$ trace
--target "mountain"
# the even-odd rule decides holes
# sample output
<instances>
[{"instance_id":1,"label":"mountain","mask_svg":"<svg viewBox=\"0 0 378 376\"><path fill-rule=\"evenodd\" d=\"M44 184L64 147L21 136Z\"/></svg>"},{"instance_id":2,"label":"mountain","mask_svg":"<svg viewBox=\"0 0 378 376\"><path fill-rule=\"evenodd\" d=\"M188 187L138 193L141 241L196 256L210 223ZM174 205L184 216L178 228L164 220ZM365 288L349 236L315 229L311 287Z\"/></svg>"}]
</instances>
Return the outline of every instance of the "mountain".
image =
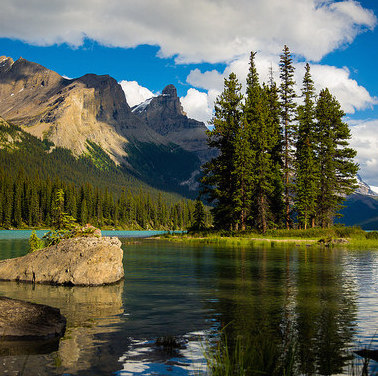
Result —
<instances>
[{"instance_id":1,"label":"mountain","mask_svg":"<svg viewBox=\"0 0 378 376\"><path fill-rule=\"evenodd\" d=\"M188 118L184 111L177 95L177 91L174 85L170 84L164 88L161 95L151 98L140 104L132 107L132 112L145 122L148 126L171 142L181 146L185 150L195 153L200 159L202 163L208 160L215 154L207 145L207 139L206 132L207 128L203 122Z\"/></svg>"},{"instance_id":2,"label":"mountain","mask_svg":"<svg viewBox=\"0 0 378 376\"><path fill-rule=\"evenodd\" d=\"M356 177L357 179L358 187L355 192L355 194L358 194L370 196L374 196L378 197L378 194L372 190L370 186L365 182L362 179L358 173Z\"/></svg>"},{"instance_id":3,"label":"mountain","mask_svg":"<svg viewBox=\"0 0 378 376\"><path fill-rule=\"evenodd\" d=\"M353 194L347 197L343 205L346 206L339 212L344 216L336 219L336 223L341 223L350 226L359 226L365 230L378 230L378 194L371 190L370 186L357 175L358 188L356 190Z\"/></svg>"},{"instance_id":4,"label":"mountain","mask_svg":"<svg viewBox=\"0 0 378 376\"><path fill-rule=\"evenodd\" d=\"M67 79L40 65L20 58L16 61L3 55L0 59L0 114L3 118L35 136L53 142L55 146L68 149L77 157L86 155L97 161L98 153L104 152L113 162L127 173L161 189L190 194L190 190L197 187L192 178L198 173L201 161L206 153L205 128L203 124L190 119L183 113L173 84L166 88L161 96L165 99L159 102L159 109L162 121L169 126L169 130L163 131L161 126L153 121L155 114L145 118L137 111L132 111L127 102L121 86L111 76L90 74L74 79ZM191 135L196 137L195 141L190 141ZM180 131L176 132L175 123Z\"/></svg>"}]
</instances>

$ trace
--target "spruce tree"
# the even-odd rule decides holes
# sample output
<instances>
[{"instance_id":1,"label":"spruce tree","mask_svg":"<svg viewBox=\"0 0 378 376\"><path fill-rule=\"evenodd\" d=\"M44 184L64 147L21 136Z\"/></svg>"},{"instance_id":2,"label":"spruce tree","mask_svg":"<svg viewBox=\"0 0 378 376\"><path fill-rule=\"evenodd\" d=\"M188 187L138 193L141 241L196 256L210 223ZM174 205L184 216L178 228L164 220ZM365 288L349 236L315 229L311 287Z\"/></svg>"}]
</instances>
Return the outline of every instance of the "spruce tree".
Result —
<instances>
[{"instance_id":1,"label":"spruce tree","mask_svg":"<svg viewBox=\"0 0 378 376\"><path fill-rule=\"evenodd\" d=\"M295 206L298 218L298 223L300 227L306 229L310 224L313 228L315 224L316 203L319 173L316 157L315 128L315 94L314 83L311 77L309 64L306 64L302 92L304 104L298 107L298 133L296 145L296 185Z\"/></svg>"},{"instance_id":2,"label":"spruce tree","mask_svg":"<svg viewBox=\"0 0 378 376\"><path fill-rule=\"evenodd\" d=\"M316 107L316 134L318 146L318 162L320 167L319 182L319 190L318 194L316 215L318 224L324 228L332 225L334 216L341 207L346 195L351 194L357 186L355 177L358 170L358 165L352 160L356 155L356 151L348 147L348 141L351 137L349 127L342 119L344 114L338 101L330 93L328 89L324 89L320 92Z\"/></svg>"},{"instance_id":3,"label":"spruce tree","mask_svg":"<svg viewBox=\"0 0 378 376\"><path fill-rule=\"evenodd\" d=\"M218 155L203 166L203 176L202 180L203 192L208 195L209 201L214 203L214 207L212 210L215 227L222 228L234 229L236 221L234 215L234 204L232 199L235 188L235 179L233 174L235 153L235 140L237 136L242 116L241 105L242 99L241 86L237 79L235 73L230 73L229 78L224 80L224 89L222 93L217 99L215 103L214 116L212 120L213 129L208 132L208 142L209 146L218 150Z\"/></svg>"},{"instance_id":4,"label":"spruce tree","mask_svg":"<svg viewBox=\"0 0 378 376\"><path fill-rule=\"evenodd\" d=\"M234 175L235 189L232 196L233 200L234 215L236 220L236 230L246 231L247 220L250 215L252 200L253 172L254 166L253 162L254 160L254 156L251 145L250 134L245 117L243 122L239 128L235 141L235 147L234 166L232 174Z\"/></svg>"},{"instance_id":5,"label":"spruce tree","mask_svg":"<svg viewBox=\"0 0 378 376\"><path fill-rule=\"evenodd\" d=\"M291 223L290 214L291 193L293 184L292 185L293 169L293 151L295 131L295 126L294 122L295 116L295 110L296 106L294 101L296 96L294 88L295 83L294 78L294 67L289 49L285 44L280 60L280 76L281 80L280 89L281 113L281 119L283 127L284 138L283 147L283 163L284 185L285 218L286 228L289 228Z\"/></svg>"},{"instance_id":6,"label":"spruce tree","mask_svg":"<svg viewBox=\"0 0 378 376\"><path fill-rule=\"evenodd\" d=\"M202 230L206 227L205 220L205 208L203 203L198 197L195 202L195 207L193 215L193 220L192 229L195 230Z\"/></svg>"},{"instance_id":7,"label":"spruce tree","mask_svg":"<svg viewBox=\"0 0 378 376\"><path fill-rule=\"evenodd\" d=\"M259 84L259 79L255 64L255 53L251 51L249 73L247 78L246 99L244 109L246 121L246 131L249 136L251 150L249 153L250 162L246 166L250 172L249 180L252 184L252 190L251 194L252 198L252 220L255 227L265 232L272 218L270 199L274 190L273 183L273 165L271 157L272 148L275 144L273 137L269 112L268 98L265 91Z\"/></svg>"},{"instance_id":8,"label":"spruce tree","mask_svg":"<svg viewBox=\"0 0 378 376\"><path fill-rule=\"evenodd\" d=\"M283 179L283 133L280 119L281 113L281 108L279 100L279 91L273 76L273 68L270 66L269 79L268 84L264 86L268 102L269 127L271 136L271 156L273 172L273 190L270 198L272 217L273 223L275 227L280 227L283 225L284 211L284 205L283 194L284 190Z\"/></svg>"}]
</instances>

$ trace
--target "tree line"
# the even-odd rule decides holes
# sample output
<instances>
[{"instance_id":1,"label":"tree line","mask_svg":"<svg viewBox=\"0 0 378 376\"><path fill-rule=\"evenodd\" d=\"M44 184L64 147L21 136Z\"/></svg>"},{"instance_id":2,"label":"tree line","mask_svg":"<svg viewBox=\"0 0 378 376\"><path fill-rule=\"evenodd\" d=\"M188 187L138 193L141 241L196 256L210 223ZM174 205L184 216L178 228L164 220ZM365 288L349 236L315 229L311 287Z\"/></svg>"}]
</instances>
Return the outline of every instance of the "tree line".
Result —
<instances>
[{"instance_id":1,"label":"tree line","mask_svg":"<svg viewBox=\"0 0 378 376\"><path fill-rule=\"evenodd\" d=\"M211 122L213 129L208 131L208 145L218 150L218 156L203 165L202 192L213 205L212 211L215 228L238 230L255 228L264 232L269 228L288 228L329 227L340 209L345 196L352 193L356 187L357 164L353 160L357 152L349 147L350 131L347 124L343 121L344 114L338 101L326 87L317 96L308 63L305 68L300 100L295 93L294 68L293 61L288 47L284 46L280 59L280 85L274 81L272 68L268 83L260 84L255 62L255 52L251 52L245 94L242 93L242 86L233 72L224 81L224 90L215 102L214 116Z\"/></svg>"},{"instance_id":2,"label":"tree line","mask_svg":"<svg viewBox=\"0 0 378 376\"><path fill-rule=\"evenodd\" d=\"M165 199L160 193L156 199L148 193L141 190L137 193L124 189L120 195L116 195L106 188L102 190L89 183L78 185L61 181L58 177L53 180L49 178L42 179L37 173L32 176L25 174L23 170L11 174L0 168L0 227L5 228L42 227L51 227L56 221L56 196L59 192L63 192L62 202L64 202L62 210L82 225L89 223L98 227L112 227L128 229L172 229L183 230L193 225L195 221L195 201L182 199L183 200L172 201ZM211 219L208 212L203 214L208 226Z\"/></svg>"}]
</instances>

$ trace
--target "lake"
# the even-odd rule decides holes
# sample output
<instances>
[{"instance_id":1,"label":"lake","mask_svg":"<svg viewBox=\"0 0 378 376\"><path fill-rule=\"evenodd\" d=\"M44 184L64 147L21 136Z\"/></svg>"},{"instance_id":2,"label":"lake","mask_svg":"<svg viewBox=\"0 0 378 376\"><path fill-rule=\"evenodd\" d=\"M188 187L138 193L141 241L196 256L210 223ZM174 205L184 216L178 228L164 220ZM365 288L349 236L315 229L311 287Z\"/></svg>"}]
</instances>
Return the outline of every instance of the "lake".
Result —
<instances>
[{"instance_id":1,"label":"lake","mask_svg":"<svg viewBox=\"0 0 378 376\"><path fill-rule=\"evenodd\" d=\"M0 282L0 295L58 307L67 319L67 329L64 337L55 343L32 344L0 342L0 374L46 375L202 375L205 371L204 349L219 338L219 330L227 331L230 336L249 335L267 340L290 341L295 344L295 359L302 374L310 375L321 374L326 375L349 374L347 368L352 350L364 347L378 349L378 251L359 251L335 249L198 245L168 242L163 240L121 238L124 251L125 280L115 285L96 287L69 287ZM0 260L26 254L28 233L0 231ZM162 339L174 339L177 347L161 346ZM372 361L369 369L378 371L378 364ZM122 231L118 236L131 235Z\"/></svg>"}]
</instances>

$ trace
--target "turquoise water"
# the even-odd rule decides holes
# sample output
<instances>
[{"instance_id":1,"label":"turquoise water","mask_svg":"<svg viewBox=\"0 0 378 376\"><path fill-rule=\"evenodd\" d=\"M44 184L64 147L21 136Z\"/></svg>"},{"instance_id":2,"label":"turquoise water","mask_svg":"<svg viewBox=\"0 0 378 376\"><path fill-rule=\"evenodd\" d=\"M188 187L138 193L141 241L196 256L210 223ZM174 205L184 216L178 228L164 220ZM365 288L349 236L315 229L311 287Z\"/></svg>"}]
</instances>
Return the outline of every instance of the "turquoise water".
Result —
<instances>
[{"instance_id":1,"label":"turquoise water","mask_svg":"<svg viewBox=\"0 0 378 376\"><path fill-rule=\"evenodd\" d=\"M143 231L107 231L105 230L101 232L103 236L113 236L125 238L144 238L169 233L169 231L151 231L147 230ZM0 239L28 239L33 230L0 230ZM39 238L46 234L49 230L37 230L36 233Z\"/></svg>"},{"instance_id":2,"label":"turquoise water","mask_svg":"<svg viewBox=\"0 0 378 376\"><path fill-rule=\"evenodd\" d=\"M227 247L207 245L179 244L149 239L133 242L123 239L125 280L116 285L97 287L70 287L21 284L10 282L0 282L0 294L16 298L58 307L67 319L67 332L54 348L32 348L21 345L3 348L0 343L0 374L16 374L26 368L24 375L200 375L205 373L204 349L217 335L221 327L227 327L231 336L251 334L283 340L290 335L295 341L298 367L304 375L335 375L348 374L347 366L352 350L362 347L378 348L378 253L374 251L355 251L339 249L322 250L318 249L245 247ZM27 248L27 239L1 239L0 259L24 255ZM155 342L162 337L173 338L180 344L177 348L164 348ZM373 362L370 368L375 368L378 364Z\"/></svg>"}]
</instances>

